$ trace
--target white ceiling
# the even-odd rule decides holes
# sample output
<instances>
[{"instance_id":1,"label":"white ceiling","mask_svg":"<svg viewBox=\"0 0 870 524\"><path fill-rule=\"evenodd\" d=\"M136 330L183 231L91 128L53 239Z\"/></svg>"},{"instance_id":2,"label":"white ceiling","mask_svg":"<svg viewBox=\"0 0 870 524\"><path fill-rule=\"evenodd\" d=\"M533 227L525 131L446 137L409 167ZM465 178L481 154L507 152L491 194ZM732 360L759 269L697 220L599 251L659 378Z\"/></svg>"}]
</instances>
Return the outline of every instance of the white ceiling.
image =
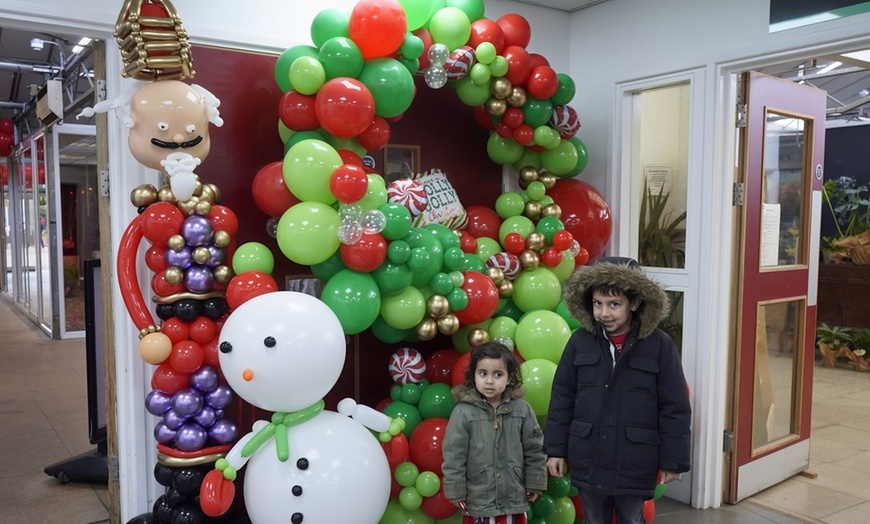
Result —
<instances>
[{"instance_id":1,"label":"white ceiling","mask_svg":"<svg viewBox=\"0 0 870 524\"><path fill-rule=\"evenodd\" d=\"M573 12L597 4L602 3L607 0L515 0L521 3L551 8L568 12Z\"/></svg>"}]
</instances>

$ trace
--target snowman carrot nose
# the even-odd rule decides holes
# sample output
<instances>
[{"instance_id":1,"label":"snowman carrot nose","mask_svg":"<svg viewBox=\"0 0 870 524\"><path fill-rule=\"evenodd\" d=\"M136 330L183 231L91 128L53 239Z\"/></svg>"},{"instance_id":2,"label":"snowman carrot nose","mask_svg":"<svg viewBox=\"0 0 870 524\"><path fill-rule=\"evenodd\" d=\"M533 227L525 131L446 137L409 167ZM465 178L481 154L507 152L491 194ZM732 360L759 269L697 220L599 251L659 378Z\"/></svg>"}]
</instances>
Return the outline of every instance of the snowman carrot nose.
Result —
<instances>
[{"instance_id":1,"label":"snowman carrot nose","mask_svg":"<svg viewBox=\"0 0 870 524\"><path fill-rule=\"evenodd\" d=\"M253 371L249 369L245 369L242 374L242 378L246 381L250 382L249 381L253 380L253 375L254 377Z\"/></svg>"}]
</instances>

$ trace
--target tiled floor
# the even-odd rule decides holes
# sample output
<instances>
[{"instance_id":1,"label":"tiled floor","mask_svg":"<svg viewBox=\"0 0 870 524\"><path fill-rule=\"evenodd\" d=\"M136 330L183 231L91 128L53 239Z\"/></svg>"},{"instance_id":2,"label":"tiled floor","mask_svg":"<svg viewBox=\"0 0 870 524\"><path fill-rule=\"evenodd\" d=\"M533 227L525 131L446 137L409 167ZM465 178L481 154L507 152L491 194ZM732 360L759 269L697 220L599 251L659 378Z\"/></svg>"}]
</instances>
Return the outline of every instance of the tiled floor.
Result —
<instances>
[{"instance_id":1,"label":"tiled floor","mask_svg":"<svg viewBox=\"0 0 870 524\"><path fill-rule=\"evenodd\" d=\"M107 522L107 486L80 482L61 483L43 472L46 466L95 449L88 441L86 377L84 340L52 341L30 323L4 297L0 297L0 524L45 524L49 523L90 524ZM797 523L864 524L870 521L870 375L847 368L827 369L817 366L815 372L810 471L819 475L814 479L798 476L769 489L738 505L724 505L717 509L697 510L664 497L656 503L655 524L793 524Z\"/></svg>"}]
</instances>

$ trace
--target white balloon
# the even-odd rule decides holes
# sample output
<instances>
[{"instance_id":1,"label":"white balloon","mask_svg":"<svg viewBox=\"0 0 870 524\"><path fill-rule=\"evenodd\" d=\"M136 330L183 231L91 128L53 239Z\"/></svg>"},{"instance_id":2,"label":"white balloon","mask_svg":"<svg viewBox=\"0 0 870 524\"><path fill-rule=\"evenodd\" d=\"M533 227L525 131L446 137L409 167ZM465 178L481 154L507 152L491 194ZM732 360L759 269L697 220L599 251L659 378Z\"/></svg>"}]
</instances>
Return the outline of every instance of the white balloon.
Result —
<instances>
[{"instance_id":1,"label":"white balloon","mask_svg":"<svg viewBox=\"0 0 870 524\"><path fill-rule=\"evenodd\" d=\"M386 226L386 218L383 212L378 209L371 209L373 210L366 211L362 218L362 229L364 233L369 234L380 233Z\"/></svg>"},{"instance_id":2,"label":"white balloon","mask_svg":"<svg viewBox=\"0 0 870 524\"><path fill-rule=\"evenodd\" d=\"M449 50L445 44L441 43L435 43L430 46L427 56L431 65L438 66L444 66L449 58Z\"/></svg>"},{"instance_id":3,"label":"white balloon","mask_svg":"<svg viewBox=\"0 0 870 524\"><path fill-rule=\"evenodd\" d=\"M425 70L424 75L424 79L429 88L438 89L444 86L447 81L447 75L442 66L432 65Z\"/></svg>"},{"instance_id":4,"label":"white balloon","mask_svg":"<svg viewBox=\"0 0 870 524\"><path fill-rule=\"evenodd\" d=\"M361 205L357 204L342 204L339 208L339 216L342 220L346 219L350 219L358 221L362 218L363 214L363 209Z\"/></svg>"},{"instance_id":5,"label":"white balloon","mask_svg":"<svg viewBox=\"0 0 870 524\"><path fill-rule=\"evenodd\" d=\"M363 226L356 220L347 218L342 220L342 221L338 228L337 233L340 242L347 245L351 245L356 243L362 238L363 230Z\"/></svg>"}]
</instances>

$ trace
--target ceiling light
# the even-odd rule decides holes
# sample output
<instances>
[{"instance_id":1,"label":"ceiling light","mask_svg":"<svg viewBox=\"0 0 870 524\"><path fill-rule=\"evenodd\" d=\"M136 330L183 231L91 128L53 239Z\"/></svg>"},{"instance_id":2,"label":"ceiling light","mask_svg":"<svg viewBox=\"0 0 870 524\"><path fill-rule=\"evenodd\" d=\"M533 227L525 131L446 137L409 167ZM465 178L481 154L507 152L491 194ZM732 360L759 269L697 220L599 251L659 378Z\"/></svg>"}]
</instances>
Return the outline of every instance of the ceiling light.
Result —
<instances>
[{"instance_id":1,"label":"ceiling light","mask_svg":"<svg viewBox=\"0 0 870 524\"><path fill-rule=\"evenodd\" d=\"M92 39L87 37L82 37L84 38L81 38L77 45L73 47L72 52L74 54L80 53L84 48L86 46L92 41Z\"/></svg>"},{"instance_id":2,"label":"ceiling light","mask_svg":"<svg viewBox=\"0 0 870 524\"><path fill-rule=\"evenodd\" d=\"M43 50L45 41L39 38L35 38L31 39L30 44L31 48L36 51L40 51Z\"/></svg>"},{"instance_id":3,"label":"ceiling light","mask_svg":"<svg viewBox=\"0 0 870 524\"><path fill-rule=\"evenodd\" d=\"M836 61L834 61L821 69L817 71L816 75L822 75L831 71L837 68L842 65L842 62Z\"/></svg>"},{"instance_id":4,"label":"ceiling light","mask_svg":"<svg viewBox=\"0 0 870 524\"><path fill-rule=\"evenodd\" d=\"M863 89L858 93L860 97L864 98L870 96L870 89L869 91L866 87L865 89Z\"/></svg>"}]
</instances>

